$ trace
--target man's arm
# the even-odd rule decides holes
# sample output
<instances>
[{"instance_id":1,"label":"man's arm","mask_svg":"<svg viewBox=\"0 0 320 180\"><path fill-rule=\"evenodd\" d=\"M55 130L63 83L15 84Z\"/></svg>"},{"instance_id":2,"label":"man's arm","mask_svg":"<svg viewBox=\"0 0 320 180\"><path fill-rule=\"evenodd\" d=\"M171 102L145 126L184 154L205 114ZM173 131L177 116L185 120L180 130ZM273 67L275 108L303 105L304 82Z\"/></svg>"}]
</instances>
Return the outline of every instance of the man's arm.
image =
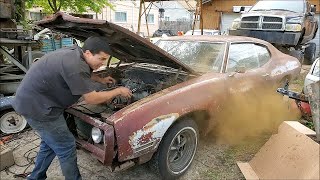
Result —
<instances>
[{"instance_id":1,"label":"man's arm","mask_svg":"<svg viewBox=\"0 0 320 180\"><path fill-rule=\"evenodd\" d=\"M120 87L109 91L105 91L99 92L93 91L89 93L84 94L83 96L86 103L91 104L99 104L109 102L114 98L119 95L123 96L127 98L129 98L132 96L132 92L127 88L123 87Z\"/></svg>"}]
</instances>

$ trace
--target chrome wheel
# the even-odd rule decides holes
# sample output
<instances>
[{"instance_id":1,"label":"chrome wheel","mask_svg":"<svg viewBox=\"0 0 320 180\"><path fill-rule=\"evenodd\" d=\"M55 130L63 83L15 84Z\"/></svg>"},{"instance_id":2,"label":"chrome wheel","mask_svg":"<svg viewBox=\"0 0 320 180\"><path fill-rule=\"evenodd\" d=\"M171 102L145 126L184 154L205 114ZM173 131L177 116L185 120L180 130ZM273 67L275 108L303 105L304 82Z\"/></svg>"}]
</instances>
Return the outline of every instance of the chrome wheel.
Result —
<instances>
[{"instance_id":1,"label":"chrome wheel","mask_svg":"<svg viewBox=\"0 0 320 180\"><path fill-rule=\"evenodd\" d=\"M199 134L197 124L190 118L185 118L179 120L172 125L167 131L163 137L157 151L150 162L150 166L156 174L160 175L161 179L171 180L172 179L176 179L183 175L188 169L191 165L197 149L198 141Z\"/></svg>"},{"instance_id":2,"label":"chrome wheel","mask_svg":"<svg viewBox=\"0 0 320 180\"><path fill-rule=\"evenodd\" d=\"M20 132L21 131L26 127L27 123L27 122L23 116L19 115L14 111L13 110L11 111L7 111L2 114L0 118L0 129L2 132L7 134Z\"/></svg>"},{"instance_id":3,"label":"chrome wheel","mask_svg":"<svg viewBox=\"0 0 320 180\"><path fill-rule=\"evenodd\" d=\"M167 157L167 163L168 169L172 171L173 174L178 174L182 172L187 168L188 168L191 163L196 151L197 143L197 133L193 128L189 127L185 127L178 132L171 142L168 150Z\"/></svg>"}]
</instances>

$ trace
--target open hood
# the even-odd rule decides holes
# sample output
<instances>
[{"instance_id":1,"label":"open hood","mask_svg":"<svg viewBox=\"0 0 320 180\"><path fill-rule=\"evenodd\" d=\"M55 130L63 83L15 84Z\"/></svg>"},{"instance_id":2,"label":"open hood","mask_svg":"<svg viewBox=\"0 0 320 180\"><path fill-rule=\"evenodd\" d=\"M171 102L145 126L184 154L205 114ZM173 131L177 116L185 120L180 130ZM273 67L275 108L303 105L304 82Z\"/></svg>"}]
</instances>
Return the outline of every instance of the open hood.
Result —
<instances>
[{"instance_id":1,"label":"open hood","mask_svg":"<svg viewBox=\"0 0 320 180\"><path fill-rule=\"evenodd\" d=\"M126 62L148 63L155 64L180 69L187 72L194 73L194 71L186 65L180 62L174 57L160 48L150 42L142 37L124 28L117 25L104 20L97 20L82 18L75 17L59 12L49 18L34 23L40 26L69 35L83 41L91 36L103 36L109 44L111 48L112 52L109 52L109 54L117 58Z\"/></svg>"}]
</instances>

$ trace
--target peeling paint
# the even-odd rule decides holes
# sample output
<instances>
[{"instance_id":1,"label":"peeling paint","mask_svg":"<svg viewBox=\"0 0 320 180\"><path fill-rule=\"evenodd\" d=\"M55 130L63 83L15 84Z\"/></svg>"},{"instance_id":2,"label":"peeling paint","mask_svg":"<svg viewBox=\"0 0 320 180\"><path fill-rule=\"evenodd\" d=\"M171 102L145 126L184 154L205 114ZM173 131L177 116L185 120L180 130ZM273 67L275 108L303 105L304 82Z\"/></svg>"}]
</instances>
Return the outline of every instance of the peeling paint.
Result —
<instances>
[{"instance_id":1,"label":"peeling paint","mask_svg":"<svg viewBox=\"0 0 320 180\"><path fill-rule=\"evenodd\" d=\"M161 140L166 131L171 125L179 116L179 114L178 113L174 113L172 114L164 115L153 119L153 120L148 123L141 129L136 132L132 133L134 134L129 137L129 143L131 146L133 150L137 152L137 150L141 151L142 150L150 147L154 145L154 142L157 142ZM140 148L143 147L143 149Z\"/></svg>"}]
</instances>

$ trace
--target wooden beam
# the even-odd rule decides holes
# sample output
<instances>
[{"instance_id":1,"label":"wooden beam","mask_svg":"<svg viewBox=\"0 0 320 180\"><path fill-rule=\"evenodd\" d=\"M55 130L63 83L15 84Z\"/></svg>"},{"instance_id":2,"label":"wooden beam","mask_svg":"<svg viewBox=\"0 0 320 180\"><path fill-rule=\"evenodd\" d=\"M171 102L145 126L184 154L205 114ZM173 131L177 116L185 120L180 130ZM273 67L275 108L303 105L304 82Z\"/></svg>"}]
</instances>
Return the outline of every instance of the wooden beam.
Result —
<instances>
[{"instance_id":1,"label":"wooden beam","mask_svg":"<svg viewBox=\"0 0 320 180\"><path fill-rule=\"evenodd\" d=\"M200 23L201 35L203 35L203 12L202 14L203 10L203 5L202 0L200 0Z\"/></svg>"},{"instance_id":2,"label":"wooden beam","mask_svg":"<svg viewBox=\"0 0 320 180\"><path fill-rule=\"evenodd\" d=\"M148 25L147 16L149 13L146 12L145 1L143 4L144 8L144 10L146 25L147 29L148 37L150 37ZM151 7L150 6L150 8L151 8Z\"/></svg>"},{"instance_id":3,"label":"wooden beam","mask_svg":"<svg viewBox=\"0 0 320 180\"><path fill-rule=\"evenodd\" d=\"M142 14L141 16L142 6L143 0L140 1L139 12L138 24L138 28L137 32L139 35L140 31L141 21L141 18Z\"/></svg>"}]
</instances>

